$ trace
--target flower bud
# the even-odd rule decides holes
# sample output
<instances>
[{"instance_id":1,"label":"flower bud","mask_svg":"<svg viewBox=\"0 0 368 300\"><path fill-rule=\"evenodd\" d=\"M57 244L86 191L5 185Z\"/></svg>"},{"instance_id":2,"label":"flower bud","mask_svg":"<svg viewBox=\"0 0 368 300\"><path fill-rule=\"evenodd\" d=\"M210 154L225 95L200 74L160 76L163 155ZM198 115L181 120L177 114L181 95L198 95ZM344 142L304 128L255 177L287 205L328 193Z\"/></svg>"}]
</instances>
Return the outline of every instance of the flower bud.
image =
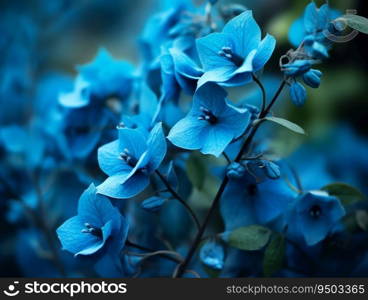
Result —
<instances>
[{"instance_id":1,"label":"flower bud","mask_svg":"<svg viewBox=\"0 0 368 300\"><path fill-rule=\"evenodd\" d=\"M303 77L304 82L309 86L313 88L318 88L320 85L322 73L321 71L315 69L311 69L311 70L304 74Z\"/></svg>"},{"instance_id":2,"label":"flower bud","mask_svg":"<svg viewBox=\"0 0 368 300\"><path fill-rule=\"evenodd\" d=\"M264 160L264 168L266 176L271 179L276 179L280 178L281 173L280 170L279 166L273 162Z\"/></svg>"},{"instance_id":3,"label":"flower bud","mask_svg":"<svg viewBox=\"0 0 368 300\"><path fill-rule=\"evenodd\" d=\"M144 200L141 204L141 207L146 210L152 212L156 212L160 210L163 205L166 201L166 199L161 197L154 196Z\"/></svg>"},{"instance_id":4,"label":"flower bud","mask_svg":"<svg viewBox=\"0 0 368 300\"><path fill-rule=\"evenodd\" d=\"M304 105L306 98L306 90L304 86L298 82L293 82L290 87L290 96L292 101L295 105L299 107L303 105Z\"/></svg>"},{"instance_id":5,"label":"flower bud","mask_svg":"<svg viewBox=\"0 0 368 300\"><path fill-rule=\"evenodd\" d=\"M287 64L286 64L282 66L282 70L283 70L285 75L293 77L301 75L310 70L311 66L311 62L308 60L297 60L291 63Z\"/></svg>"},{"instance_id":6,"label":"flower bud","mask_svg":"<svg viewBox=\"0 0 368 300\"><path fill-rule=\"evenodd\" d=\"M234 179L238 179L245 175L245 168L242 164L234 162L230 164L227 169L227 176L230 178Z\"/></svg>"}]
</instances>

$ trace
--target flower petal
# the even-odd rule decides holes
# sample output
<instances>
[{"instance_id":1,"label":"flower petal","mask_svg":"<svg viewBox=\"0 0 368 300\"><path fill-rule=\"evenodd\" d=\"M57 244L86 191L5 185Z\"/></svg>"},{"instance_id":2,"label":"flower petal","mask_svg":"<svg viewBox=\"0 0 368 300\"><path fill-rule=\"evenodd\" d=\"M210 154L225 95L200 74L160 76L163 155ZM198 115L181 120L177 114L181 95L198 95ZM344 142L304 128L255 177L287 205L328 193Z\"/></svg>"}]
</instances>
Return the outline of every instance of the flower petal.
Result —
<instances>
[{"instance_id":1,"label":"flower petal","mask_svg":"<svg viewBox=\"0 0 368 300\"><path fill-rule=\"evenodd\" d=\"M123 173L129 174L132 169L132 167L128 165L125 161L120 158L120 154L122 151L119 140L114 141L109 143L102 146L98 149L98 160L99 166L104 173L110 176L118 173L122 174Z\"/></svg>"},{"instance_id":2,"label":"flower petal","mask_svg":"<svg viewBox=\"0 0 368 300\"><path fill-rule=\"evenodd\" d=\"M318 221L306 218L301 216L301 228L307 228L307 230L302 229L302 233L304 237L307 244L307 245L311 246L316 244L321 241L325 238L332 227L332 224L325 218L320 218Z\"/></svg>"},{"instance_id":3,"label":"flower petal","mask_svg":"<svg viewBox=\"0 0 368 300\"><path fill-rule=\"evenodd\" d=\"M147 147L146 140L143 134L138 130L126 128L123 128L119 129L119 148L122 152L126 148L132 156L137 159L147 150Z\"/></svg>"},{"instance_id":4,"label":"flower petal","mask_svg":"<svg viewBox=\"0 0 368 300\"><path fill-rule=\"evenodd\" d=\"M81 219L85 222L90 224L96 227L101 227L105 225L109 221L113 221L114 228L120 227L120 214L118 210L112 205L110 201L104 197L97 194L97 190L93 183L84 191L79 200L78 207L78 214Z\"/></svg>"},{"instance_id":5,"label":"flower petal","mask_svg":"<svg viewBox=\"0 0 368 300\"><path fill-rule=\"evenodd\" d=\"M151 131L147 142L149 161L149 168L151 172L158 168L159 164L160 165L164 158L166 154L167 148L166 140L162 129L162 123L157 123L153 129Z\"/></svg>"},{"instance_id":6,"label":"flower petal","mask_svg":"<svg viewBox=\"0 0 368 300\"><path fill-rule=\"evenodd\" d=\"M308 33L313 33L317 31L318 29L319 21L319 17L316 4L314 3L316 2L312 2L308 4L305 10L304 17L304 24L305 28Z\"/></svg>"},{"instance_id":7,"label":"flower petal","mask_svg":"<svg viewBox=\"0 0 368 300\"><path fill-rule=\"evenodd\" d=\"M138 171L132 176L127 179L125 176L116 175L108 177L104 182L97 187L97 191L101 194L112 198L121 199L125 199L130 198L134 196L143 191L145 187L149 184L149 180L148 176Z\"/></svg>"},{"instance_id":8,"label":"flower petal","mask_svg":"<svg viewBox=\"0 0 368 300\"><path fill-rule=\"evenodd\" d=\"M211 154L218 157L218 156L222 154L222 153L234 137L233 133L231 131L227 130L222 127L218 126L210 126L207 132L207 136L202 136L202 139L204 139L203 147L199 150L204 154Z\"/></svg>"},{"instance_id":9,"label":"flower petal","mask_svg":"<svg viewBox=\"0 0 368 300\"><path fill-rule=\"evenodd\" d=\"M205 72L210 71L214 69L220 68L224 68L228 67L231 68L235 65L232 62L223 56L219 55L219 53L223 47L228 47L232 48L234 47L231 36L230 34L216 33L212 33L195 41L196 43L199 57L202 64Z\"/></svg>"},{"instance_id":10,"label":"flower petal","mask_svg":"<svg viewBox=\"0 0 368 300\"><path fill-rule=\"evenodd\" d=\"M237 69L235 65L231 65L231 66L222 67L208 71L203 74L198 81L197 85L197 89L203 85L208 82L215 82L220 84L229 80L236 75L234 73Z\"/></svg>"},{"instance_id":11,"label":"flower petal","mask_svg":"<svg viewBox=\"0 0 368 300\"><path fill-rule=\"evenodd\" d=\"M225 82L223 82L219 83L220 86L227 87L232 87L244 85L247 83L251 82L253 80L252 77L252 73L250 72L245 72L243 73L237 74L235 75L230 79Z\"/></svg>"},{"instance_id":12,"label":"flower petal","mask_svg":"<svg viewBox=\"0 0 368 300\"><path fill-rule=\"evenodd\" d=\"M98 244L92 245L89 247L87 247L76 253L75 256L82 255L90 255L95 253L103 247L108 239L111 235L113 228L113 221L109 221L101 228L102 232L102 238L103 239L99 238L100 243ZM85 233L79 233L82 234L91 235L93 234Z\"/></svg>"},{"instance_id":13,"label":"flower petal","mask_svg":"<svg viewBox=\"0 0 368 300\"><path fill-rule=\"evenodd\" d=\"M251 11L248 10L230 20L224 27L223 32L232 36L235 44L235 52L242 57L246 57L252 50L257 49L259 44L261 40L261 31L258 25L254 19Z\"/></svg>"},{"instance_id":14,"label":"flower petal","mask_svg":"<svg viewBox=\"0 0 368 300\"><path fill-rule=\"evenodd\" d=\"M220 119L221 125L223 128L227 130L232 132L234 136L234 138L238 138L240 135L244 133L250 122L251 113L247 110L240 110L232 106L228 105L221 115Z\"/></svg>"},{"instance_id":15,"label":"flower petal","mask_svg":"<svg viewBox=\"0 0 368 300\"><path fill-rule=\"evenodd\" d=\"M208 83L197 89L197 90L193 98L193 105L190 113L194 116L200 116L197 114L201 114L201 107L204 107L210 110L215 116L219 116L226 108L226 104L225 99L227 96L227 92L221 87L214 83Z\"/></svg>"},{"instance_id":16,"label":"flower petal","mask_svg":"<svg viewBox=\"0 0 368 300\"><path fill-rule=\"evenodd\" d=\"M289 30L288 37L288 38L290 42L294 47L298 47L303 41L304 38L307 34L304 27L304 22L303 18L300 18L295 21L292 24Z\"/></svg>"},{"instance_id":17,"label":"flower petal","mask_svg":"<svg viewBox=\"0 0 368 300\"><path fill-rule=\"evenodd\" d=\"M189 115L181 120L171 129L169 134L167 138L171 141L171 143L178 147L190 150L195 150L201 148L203 143L203 136L208 126L207 122L200 121L195 117Z\"/></svg>"},{"instance_id":18,"label":"flower petal","mask_svg":"<svg viewBox=\"0 0 368 300\"><path fill-rule=\"evenodd\" d=\"M57 230L57 234L61 242L63 249L68 251L76 255L80 252L86 249L90 249L90 254L91 254L99 250L103 245L103 240L94 235L86 233L81 233L82 229L85 229L84 222L78 215L69 219L62 224Z\"/></svg>"},{"instance_id":19,"label":"flower petal","mask_svg":"<svg viewBox=\"0 0 368 300\"><path fill-rule=\"evenodd\" d=\"M246 72L253 72L253 61L257 52L257 50L255 49L251 51L245 59L243 63L234 73L236 74L240 74Z\"/></svg>"},{"instance_id":20,"label":"flower petal","mask_svg":"<svg viewBox=\"0 0 368 300\"><path fill-rule=\"evenodd\" d=\"M274 37L268 34L267 34L265 38L261 41L257 50L257 52L253 60L253 69L255 72L263 68L270 58L271 57L274 50L275 49L276 41Z\"/></svg>"},{"instance_id":21,"label":"flower petal","mask_svg":"<svg viewBox=\"0 0 368 300\"><path fill-rule=\"evenodd\" d=\"M183 52L175 48L171 48L169 51L173 58L174 63L176 72L177 72L185 77L193 79L197 79L202 76L203 72L195 63L192 59Z\"/></svg>"}]
</instances>

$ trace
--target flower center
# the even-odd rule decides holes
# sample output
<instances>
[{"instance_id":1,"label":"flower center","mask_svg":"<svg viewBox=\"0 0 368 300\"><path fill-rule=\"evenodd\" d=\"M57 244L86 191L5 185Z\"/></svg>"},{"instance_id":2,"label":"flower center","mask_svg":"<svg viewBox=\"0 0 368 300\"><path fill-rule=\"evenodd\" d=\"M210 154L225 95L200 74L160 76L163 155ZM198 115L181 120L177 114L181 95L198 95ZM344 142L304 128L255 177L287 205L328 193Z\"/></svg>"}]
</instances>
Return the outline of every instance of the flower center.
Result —
<instances>
[{"instance_id":1,"label":"flower center","mask_svg":"<svg viewBox=\"0 0 368 300\"><path fill-rule=\"evenodd\" d=\"M232 51L231 47L222 47L222 48L218 53L218 55L222 56L226 58L232 62L237 66L239 67L243 64L244 60L242 57Z\"/></svg>"},{"instance_id":2,"label":"flower center","mask_svg":"<svg viewBox=\"0 0 368 300\"><path fill-rule=\"evenodd\" d=\"M322 213L321 207L318 205L313 205L310 209L309 211L310 215L312 218L317 218L315 219L319 218Z\"/></svg>"},{"instance_id":3,"label":"flower center","mask_svg":"<svg viewBox=\"0 0 368 300\"><path fill-rule=\"evenodd\" d=\"M102 238L102 230L100 228L92 226L91 224L87 223L84 224L86 228L85 228L80 231L83 233L89 233L97 237Z\"/></svg>"},{"instance_id":4,"label":"flower center","mask_svg":"<svg viewBox=\"0 0 368 300\"><path fill-rule=\"evenodd\" d=\"M128 149L125 148L124 151L119 154L119 158L126 162L128 165L134 168L138 161L138 160L131 155Z\"/></svg>"},{"instance_id":5,"label":"flower center","mask_svg":"<svg viewBox=\"0 0 368 300\"><path fill-rule=\"evenodd\" d=\"M202 106L201 105L200 109L202 113L198 118L200 120L204 120L210 123L211 124L215 124L217 122L217 118L211 111L206 108Z\"/></svg>"}]
</instances>

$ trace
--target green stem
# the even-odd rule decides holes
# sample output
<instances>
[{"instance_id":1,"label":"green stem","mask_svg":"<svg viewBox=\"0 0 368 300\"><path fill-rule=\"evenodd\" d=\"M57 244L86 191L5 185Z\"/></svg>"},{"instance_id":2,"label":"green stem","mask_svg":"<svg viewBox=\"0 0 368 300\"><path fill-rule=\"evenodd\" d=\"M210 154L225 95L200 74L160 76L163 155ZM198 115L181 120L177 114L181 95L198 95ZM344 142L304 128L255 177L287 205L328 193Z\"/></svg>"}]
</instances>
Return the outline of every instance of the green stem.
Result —
<instances>
[{"instance_id":1,"label":"green stem","mask_svg":"<svg viewBox=\"0 0 368 300\"><path fill-rule=\"evenodd\" d=\"M200 229L200 223L197 217L192 209L187 203L171 186L167 179L157 170L155 172L164 184L168 190L173 196L175 198L183 205L191 216L196 225L199 231Z\"/></svg>"},{"instance_id":2,"label":"green stem","mask_svg":"<svg viewBox=\"0 0 368 300\"><path fill-rule=\"evenodd\" d=\"M140 245L127 240L126 242L126 246L132 247L149 253L158 253L160 254L157 255L159 256L177 263L181 263L181 260L178 258L172 255L168 254L169 252L166 253L164 252L165 250L156 250ZM159 253L160 251L161 251L163 252L161 253Z\"/></svg>"},{"instance_id":3,"label":"green stem","mask_svg":"<svg viewBox=\"0 0 368 300\"><path fill-rule=\"evenodd\" d=\"M252 75L253 79L260 88L262 93L262 104L260 112L262 113L265 110L266 106L266 93L265 89L263 85L257 77L253 74Z\"/></svg>"},{"instance_id":4,"label":"green stem","mask_svg":"<svg viewBox=\"0 0 368 300\"><path fill-rule=\"evenodd\" d=\"M201 226L184 261L180 266L177 273L176 272L175 277L180 277L184 274L186 269L191 261L193 256L200 244L202 237L217 206L229 181L228 177L225 176L222 182L209 210L208 211L204 221ZM234 161L237 162L241 161L243 155L246 151L251 143L259 127L260 123L256 123L247 137L242 147L239 152ZM259 119L264 118L270 111L272 107L281 93L286 83L284 79L279 88L268 106L260 114Z\"/></svg>"}]
</instances>

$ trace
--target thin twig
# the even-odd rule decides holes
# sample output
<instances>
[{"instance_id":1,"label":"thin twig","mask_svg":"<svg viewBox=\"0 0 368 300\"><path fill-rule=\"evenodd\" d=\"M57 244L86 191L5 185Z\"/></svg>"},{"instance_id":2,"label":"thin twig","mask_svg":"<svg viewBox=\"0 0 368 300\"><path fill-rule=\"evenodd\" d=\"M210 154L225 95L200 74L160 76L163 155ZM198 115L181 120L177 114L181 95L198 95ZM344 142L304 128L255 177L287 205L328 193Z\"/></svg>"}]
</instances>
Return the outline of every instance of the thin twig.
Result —
<instances>
[{"instance_id":1,"label":"thin twig","mask_svg":"<svg viewBox=\"0 0 368 300\"><path fill-rule=\"evenodd\" d=\"M232 162L230 158L226 153L225 151L222 153L228 164L230 164Z\"/></svg>"},{"instance_id":2,"label":"thin twig","mask_svg":"<svg viewBox=\"0 0 368 300\"><path fill-rule=\"evenodd\" d=\"M253 79L260 88L262 93L262 104L260 112L263 113L265 109L266 105L266 93L265 89L263 85L257 77L253 74L252 75Z\"/></svg>"},{"instance_id":3,"label":"thin twig","mask_svg":"<svg viewBox=\"0 0 368 300\"><path fill-rule=\"evenodd\" d=\"M168 190L173 196L175 198L184 206L193 219L199 231L200 227L200 223L197 217L192 209L186 202L171 186L167 179L157 170L155 172L167 188Z\"/></svg>"}]
</instances>

